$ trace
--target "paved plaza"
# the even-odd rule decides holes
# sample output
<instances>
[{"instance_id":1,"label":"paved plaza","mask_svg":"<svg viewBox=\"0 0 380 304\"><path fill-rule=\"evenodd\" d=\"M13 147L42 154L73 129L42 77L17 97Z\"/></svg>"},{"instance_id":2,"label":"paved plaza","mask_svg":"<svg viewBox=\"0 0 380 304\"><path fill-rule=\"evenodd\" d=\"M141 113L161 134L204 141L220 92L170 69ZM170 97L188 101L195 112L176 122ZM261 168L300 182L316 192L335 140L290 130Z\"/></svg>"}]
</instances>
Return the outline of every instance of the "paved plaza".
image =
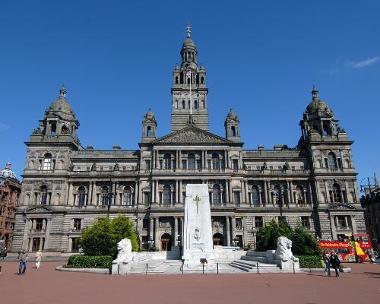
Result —
<instances>
[{"instance_id":1,"label":"paved plaza","mask_svg":"<svg viewBox=\"0 0 380 304\"><path fill-rule=\"evenodd\" d=\"M329 278L323 277L321 273L295 274L260 274L190 275L147 275L113 276L107 275L83 273L62 272L56 271L55 267L62 263L56 262L45 262L38 271L29 268L25 276L16 276L17 262L4 262L0 279L0 303L47 303L51 304L72 303L173 303L177 304L194 303L261 303L290 303L294 304L341 303L373 303L377 301L380 295L380 265L361 264L357 265L349 265L354 271L348 274L342 274L340 278L333 277Z\"/></svg>"}]
</instances>

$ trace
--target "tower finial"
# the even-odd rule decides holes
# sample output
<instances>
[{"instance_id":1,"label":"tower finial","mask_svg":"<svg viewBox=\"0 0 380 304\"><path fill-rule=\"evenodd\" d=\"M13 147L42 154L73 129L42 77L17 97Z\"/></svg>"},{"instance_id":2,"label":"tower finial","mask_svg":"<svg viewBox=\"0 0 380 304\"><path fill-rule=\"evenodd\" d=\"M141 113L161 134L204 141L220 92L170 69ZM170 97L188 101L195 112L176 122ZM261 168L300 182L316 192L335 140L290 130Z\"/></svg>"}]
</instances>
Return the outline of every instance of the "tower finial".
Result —
<instances>
[{"instance_id":1,"label":"tower finial","mask_svg":"<svg viewBox=\"0 0 380 304\"><path fill-rule=\"evenodd\" d=\"M190 23L188 23L186 30L186 36L187 38L191 38L191 36L192 28Z\"/></svg>"},{"instance_id":2,"label":"tower finial","mask_svg":"<svg viewBox=\"0 0 380 304\"><path fill-rule=\"evenodd\" d=\"M312 98L315 99L319 98L319 92L315 85L313 85L313 88L311 94L312 92Z\"/></svg>"},{"instance_id":3,"label":"tower finial","mask_svg":"<svg viewBox=\"0 0 380 304\"><path fill-rule=\"evenodd\" d=\"M63 84L62 85L59 91L59 96L60 98L64 98L66 97L67 91Z\"/></svg>"}]
</instances>

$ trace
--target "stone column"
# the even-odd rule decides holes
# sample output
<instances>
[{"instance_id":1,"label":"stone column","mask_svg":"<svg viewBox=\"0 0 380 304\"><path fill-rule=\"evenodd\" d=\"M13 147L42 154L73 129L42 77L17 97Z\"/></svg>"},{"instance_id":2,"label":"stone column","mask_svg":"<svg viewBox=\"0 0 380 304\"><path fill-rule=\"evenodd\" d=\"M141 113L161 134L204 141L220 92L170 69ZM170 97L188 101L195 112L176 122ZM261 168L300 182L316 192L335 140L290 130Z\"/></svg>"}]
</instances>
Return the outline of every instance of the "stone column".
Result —
<instances>
[{"instance_id":1,"label":"stone column","mask_svg":"<svg viewBox=\"0 0 380 304\"><path fill-rule=\"evenodd\" d=\"M267 205L269 203L268 196L267 181L264 181L264 196L265 204Z\"/></svg>"},{"instance_id":2,"label":"stone column","mask_svg":"<svg viewBox=\"0 0 380 304\"><path fill-rule=\"evenodd\" d=\"M248 193L248 182L246 181L244 181L245 189L245 203L248 204L249 204L249 200L248 195L249 191Z\"/></svg>"},{"instance_id":3,"label":"stone column","mask_svg":"<svg viewBox=\"0 0 380 304\"><path fill-rule=\"evenodd\" d=\"M262 194L262 190L260 188L259 193L259 205L262 206L263 206Z\"/></svg>"},{"instance_id":4,"label":"stone column","mask_svg":"<svg viewBox=\"0 0 380 304\"><path fill-rule=\"evenodd\" d=\"M97 200L96 202L97 196L96 194L97 190L96 182L93 182L92 194L91 201L91 205L96 206L97 204Z\"/></svg>"},{"instance_id":5,"label":"stone column","mask_svg":"<svg viewBox=\"0 0 380 304\"><path fill-rule=\"evenodd\" d=\"M312 207L313 204L313 200L312 189L310 182L309 184L309 192L308 190L309 194L309 203Z\"/></svg>"},{"instance_id":6,"label":"stone column","mask_svg":"<svg viewBox=\"0 0 380 304\"><path fill-rule=\"evenodd\" d=\"M178 188L179 194L179 202L180 204L184 204L184 202L182 200L182 180L179 180L179 190Z\"/></svg>"},{"instance_id":7,"label":"stone column","mask_svg":"<svg viewBox=\"0 0 380 304\"><path fill-rule=\"evenodd\" d=\"M47 219L46 229L45 236L45 243L44 250L48 250L49 248L49 240L50 232L51 228L52 220L50 217L49 219Z\"/></svg>"},{"instance_id":8,"label":"stone column","mask_svg":"<svg viewBox=\"0 0 380 304\"><path fill-rule=\"evenodd\" d=\"M229 183L227 179L225 182L226 187L225 196L226 202L225 202L226 204L230 202L229 197Z\"/></svg>"},{"instance_id":9,"label":"stone column","mask_svg":"<svg viewBox=\"0 0 380 304\"><path fill-rule=\"evenodd\" d=\"M179 182L180 181L176 180L175 185L175 200L174 204L178 204L179 202L178 198L179 188L178 190L179 186Z\"/></svg>"},{"instance_id":10,"label":"stone column","mask_svg":"<svg viewBox=\"0 0 380 304\"><path fill-rule=\"evenodd\" d=\"M148 240L153 240L154 232L154 219L155 218L151 217L149 219L150 223L149 221L149 233Z\"/></svg>"},{"instance_id":11,"label":"stone column","mask_svg":"<svg viewBox=\"0 0 380 304\"><path fill-rule=\"evenodd\" d=\"M296 202L293 201L293 185L292 181L288 181L288 187L290 196L290 200L288 201L292 204Z\"/></svg>"},{"instance_id":12,"label":"stone column","mask_svg":"<svg viewBox=\"0 0 380 304\"><path fill-rule=\"evenodd\" d=\"M229 216L226 216L226 234L227 246L231 246L231 242L230 227L230 220Z\"/></svg>"},{"instance_id":13,"label":"stone column","mask_svg":"<svg viewBox=\"0 0 380 304\"><path fill-rule=\"evenodd\" d=\"M155 202L157 204L159 204L160 199L159 196L159 182L158 180L154 182L156 183L155 190L155 197L156 195Z\"/></svg>"},{"instance_id":14,"label":"stone column","mask_svg":"<svg viewBox=\"0 0 380 304\"><path fill-rule=\"evenodd\" d=\"M154 240L156 249L160 249L159 246L160 248L159 239L159 230L158 232L159 226L159 218L157 217L154 218L155 223L155 227Z\"/></svg>"},{"instance_id":15,"label":"stone column","mask_svg":"<svg viewBox=\"0 0 380 304\"><path fill-rule=\"evenodd\" d=\"M230 197L229 201L232 202L233 200L232 189L231 185L231 181L227 181L229 182L229 199Z\"/></svg>"},{"instance_id":16,"label":"stone column","mask_svg":"<svg viewBox=\"0 0 380 304\"><path fill-rule=\"evenodd\" d=\"M231 221L231 235L233 241L235 237L236 224L236 221L234 216L232 216Z\"/></svg>"},{"instance_id":17,"label":"stone column","mask_svg":"<svg viewBox=\"0 0 380 304\"><path fill-rule=\"evenodd\" d=\"M174 244L172 244L176 247L178 243L177 240L178 242L178 217L175 216L174 219Z\"/></svg>"},{"instance_id":18,"label":"stone column","mask_svg":"<svg viewBox=\"0 0 380 304\"><path fill-rule=\"evenodd\" d=\"M72 191L72 185L70 182L68 187L69 187L67 202L67 203L69 206L73 206Z\"/></svg>"}]
</instances>

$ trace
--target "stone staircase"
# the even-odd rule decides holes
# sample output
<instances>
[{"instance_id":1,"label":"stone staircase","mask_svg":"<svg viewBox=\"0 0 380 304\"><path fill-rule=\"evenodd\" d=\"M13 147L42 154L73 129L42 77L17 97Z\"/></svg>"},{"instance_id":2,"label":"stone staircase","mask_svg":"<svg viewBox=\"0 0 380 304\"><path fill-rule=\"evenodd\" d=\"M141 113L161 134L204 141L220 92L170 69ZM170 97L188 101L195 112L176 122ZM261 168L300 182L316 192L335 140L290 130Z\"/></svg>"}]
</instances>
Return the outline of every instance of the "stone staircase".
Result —
<instances>
[{"instance_id":1,"label":"stone staircase","mask_svg":"<svg viewBox=\"0 0 380 304\"><path fill-rule=\"evenodd\" d=\"M249 250L247 253L238 260L235 260L229 264L231 266L246 272L259 273L278 273L283 272L280 267L275 264L270 264L265 261L267 261L266 252L258 252Z\"/></svg>"},{"instance_id":2,"label":"stone staircase","mask_svg":"<svg viewBox=\"0 0 380 304\"><path fill-rule=\"evenodd\" d=\"M274 264L268 264L255 261L243 260L236 260L232 262L229 265L242 271L256 273L278 273L282 272L282 271L279 266L278 266Z\"/></svg>"}]
</instances>

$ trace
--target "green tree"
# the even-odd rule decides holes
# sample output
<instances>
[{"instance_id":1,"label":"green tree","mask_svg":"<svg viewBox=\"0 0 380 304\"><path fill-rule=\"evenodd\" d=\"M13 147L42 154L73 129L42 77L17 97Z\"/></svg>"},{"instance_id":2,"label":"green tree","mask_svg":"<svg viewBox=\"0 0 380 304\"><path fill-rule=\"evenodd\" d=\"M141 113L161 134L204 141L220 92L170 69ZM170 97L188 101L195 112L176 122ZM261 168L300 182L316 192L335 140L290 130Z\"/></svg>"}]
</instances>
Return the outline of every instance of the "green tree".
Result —
<instances>
[{"instance_id":1,"label":"green tree","mask_svg":"<svg viewBox=\"0 0 380 304\"><path fill-rule=\"evenodd\" d=\"M320 251L319 245L312 234L305 230L302 226L297 226L294 230L289 226L285 220L281 220L277 223L274 219L264 227L260 228L257 234L256 239L256 250L261 251L271 250L275 250L277 246L277 241L278 237L283 236L289 238L292 242L292 252L296 255L319 255Z\"/></svg>"},{"instance_id":2,"label":"green tree","mask_svg":"<svg viewBox=\"0 0 380 304\"><path fill-rule=\"evenodd\" d=\"M84 254L90 256L104 256L108 255L115 258L117 255L117 243L124 238L129 238L131 241L133 251L138 251L139 247L138 236L131 221L127 218L123 216L119 216L111 220L108 218L99 218L96 223L90 227L85 228L81 235L80 242L81 247Z\"/></svg>"},{"instance_id":3,"label":"green tree","mask_svg":"<svg viewBox=\"0 0 380 304\"><path fill-rule=\"evenodd\" d=\"M285 220L281 220L277 223L274 219L270 223L259 229L257 233L256 240L256 250L261 251L271 250L275 250L277 246L277 240L279 236L285 236L289 238L292 233L292 230Z\"/></svg>"}]
</instances>

